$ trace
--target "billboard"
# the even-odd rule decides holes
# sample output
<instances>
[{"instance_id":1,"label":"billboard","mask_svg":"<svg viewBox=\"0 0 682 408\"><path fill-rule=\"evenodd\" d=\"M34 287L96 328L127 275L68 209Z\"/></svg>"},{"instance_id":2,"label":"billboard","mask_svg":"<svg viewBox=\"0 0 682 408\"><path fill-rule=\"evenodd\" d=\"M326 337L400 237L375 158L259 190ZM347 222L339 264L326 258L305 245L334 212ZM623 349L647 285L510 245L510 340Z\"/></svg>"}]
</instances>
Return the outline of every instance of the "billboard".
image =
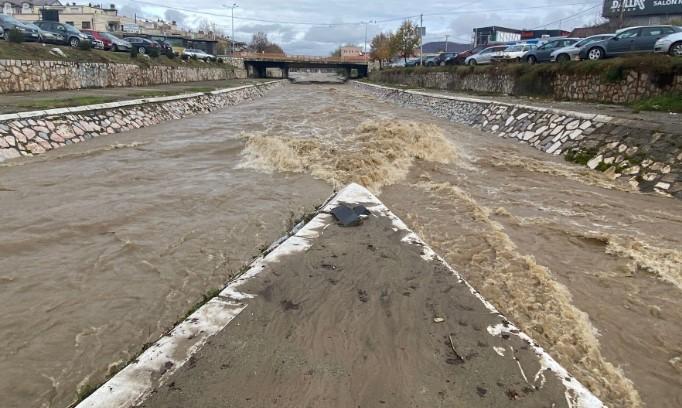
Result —
<instances>
[{"instance_id":1,"label":"billboard","mask_svg":"<svg viewBox=\"0 0 682 408\"><path fill-rule=\"evenodd\" d=\"M626 16L640 16L663 15L673 15L678 14L682 15L682 0L605 0L602 15L605 17L615 17L620 16L621 12Z\"/></svg>"}]
</instances>

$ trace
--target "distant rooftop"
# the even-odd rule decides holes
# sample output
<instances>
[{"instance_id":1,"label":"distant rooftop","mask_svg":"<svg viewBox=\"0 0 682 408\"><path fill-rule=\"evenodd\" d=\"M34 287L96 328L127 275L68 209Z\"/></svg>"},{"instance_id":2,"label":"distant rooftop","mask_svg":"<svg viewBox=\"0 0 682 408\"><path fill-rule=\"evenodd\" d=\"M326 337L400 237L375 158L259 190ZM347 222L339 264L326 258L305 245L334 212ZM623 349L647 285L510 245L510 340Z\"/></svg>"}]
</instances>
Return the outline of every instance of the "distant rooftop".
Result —
<instances>
[{"instance_id":1,"label":"distant rooftop","mask_svg":"<svg viewBox=\"0 0 682 408\"><path fill-rule=\"evenodd\" d=\"M429 42L423 44L423 51L426 55L426 53L435 53L444 52L446 48L446 41L439 41L437 42ZM466 44L458 43L447 41L447 52L461 52L470 49L472 45Z\"/></svg>"}]
</instances>

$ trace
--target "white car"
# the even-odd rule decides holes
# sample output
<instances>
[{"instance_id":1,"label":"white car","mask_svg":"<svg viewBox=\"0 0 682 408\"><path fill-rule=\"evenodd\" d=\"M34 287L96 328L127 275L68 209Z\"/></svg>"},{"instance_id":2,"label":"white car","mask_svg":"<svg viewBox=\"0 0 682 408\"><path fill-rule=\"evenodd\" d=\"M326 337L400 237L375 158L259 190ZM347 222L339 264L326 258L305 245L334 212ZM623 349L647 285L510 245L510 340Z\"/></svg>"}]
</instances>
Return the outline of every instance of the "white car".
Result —
<instances>
[{"instance_id":1,"label":"white car","mask_svg":"<svg viewBox=\"0 0 682 408\"><path fill-rule=\"evenodd\" d=\"M659 53L668 53L672 56L682 56L682 32L675 32L677 33L670 34L656 41L654 48L654 52Z\"/></svg>"},{"instance_id":2,"label":"white car","mask_svg":"<svg viewBox=\"0 0 682 408\"><path fill-rule=\"evenodd\" d=\"M550 56L550 62L564 62L572 60L579 60L579 52L582 47L595 42L605 40L612 38L615 34L600 34L585 38L571 45L554 50Z\"/></svg>"},{"instance_id":3,"label":"white car","mask_svg":"<svg viewBox=\"0 0 682 408\"><path fill-rule=\"evenodd\" d=\"M493 58L508 47L507 45L496 45L484 49L477 53L470 56L465 59L465 64L470 65L487 64L492 62Z\"/></svg>"},{"instance_id":4,"label":"white car","mask_svg":"<svg viewBox=\"0 0 682 408\"><path fill-rule=\"evenodd\" d=\"M512 62L519 62L526 53L536 48L536 44L516 44L508 47L498 54L493 56L492 60L497 62L499 61Z\"/></svg>"},{"instance_id":5,"label":"white car","mask_svg":"<svg viewBox=\"0 0 682 408\"><path fill-rule=\"evenodd\" d=\"M215 56L207 53L201 50L197 49L186 48L183 52L183 56L194 57L198 58L197 59L206 61L213 60L216 58Z\"/></svg>"}]
</instances>

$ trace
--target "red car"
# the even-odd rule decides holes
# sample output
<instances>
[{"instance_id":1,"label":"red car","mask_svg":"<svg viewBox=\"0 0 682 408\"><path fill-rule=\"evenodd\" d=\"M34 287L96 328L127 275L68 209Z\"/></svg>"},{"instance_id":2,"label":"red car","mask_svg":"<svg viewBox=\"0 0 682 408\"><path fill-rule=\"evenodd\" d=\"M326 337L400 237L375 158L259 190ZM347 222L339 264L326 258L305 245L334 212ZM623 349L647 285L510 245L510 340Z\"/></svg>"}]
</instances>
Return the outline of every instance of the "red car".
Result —
<instances>
[{"instance_id":1,"label":"red car","mask_svg":"<svg viewBox=\"0 0 682 408\"><path fill-rule=\"evenodd\" d=\"M80 31L86 34L92 35L96 40L98 40L102 41L105 50L110 50L112 47L113 43L111 39L105 36L101 33L97 31L86 29L81 29Z\"/></svg>"}]
</instances>

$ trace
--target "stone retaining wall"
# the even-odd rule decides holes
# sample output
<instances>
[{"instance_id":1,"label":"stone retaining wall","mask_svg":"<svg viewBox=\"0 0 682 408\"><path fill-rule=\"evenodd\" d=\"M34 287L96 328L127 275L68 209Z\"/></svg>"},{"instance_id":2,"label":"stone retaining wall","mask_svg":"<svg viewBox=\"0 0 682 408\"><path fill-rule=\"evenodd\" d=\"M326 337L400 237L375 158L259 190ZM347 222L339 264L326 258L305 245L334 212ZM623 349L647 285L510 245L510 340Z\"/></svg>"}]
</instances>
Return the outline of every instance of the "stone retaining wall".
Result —
<instances>
[{"instance_id":1,"label":"stone retaining wall","mask_svg":"<svg viewBox=\"0 0 682 408\"><path fill-rule=\"evenodd\" d=\"M602 115L497 102L473 98L468 98L391 88L357 81L352 81L354 86L386 100L409 106L417 107L445 119L475 127L503 138L511 138L551 154L565 156L568 160L587 165L593 169L610 172L616 177L622 177L643 191L651 191L682 198L682 133L663 133L644 123Z\"/></svg>"},{"instance_id":2,"label":"stone retaining wall","mask_svg":"<svg viewBox=\"0 0 682 408\"><path fill-rule=\"evenodd\" d=\"M210 92L118 102L72 108L55 109L39 112L29 112L7 115L0 115L0 161L23 156L31 156L66 145L85 141L98 136L117 133L133 129L150 126L169 120L178 119L200 113L205 113L259 97L271 88L282 85L284 81L273 81L257 85L250 85Z\"/></svg>"},{"instance_id":3,"label":"stone retaining wall","mask_svg":"<svg viewBox=\"0 0 682 408\"><path fill-rule=\"evenodd\" d=\"M236 68L232 64L228 64L224 67L209 67L205 68L187 67L176 67L156 65L145 67L132 64L86 63L63 61L3 60L0 60L0 94L15 92L67 90L87 88L130 87L186 82L200 81L223 80L246 77L245 70Z\"/></svg>"},{"instance_id":4,"label":"stone retaining wall","mask_svg":"<svg viewBox=\"0 0 682 408\"><path fill-rule=\"evenodd\" d=\"M682 92L682 75L673 76L664 81L646 73L628 71L623 80L610 82L605 81L600 74L582 75L557 73L552 79L545 79L546 83L541 90L542 96L559 100L586 101L605 103L627 103L672 92ZM374 82L424 88L446 90L457 92L469 92L485 94L528 95L538 92L537 85L532 92L525 88L528 84L523 83L516 77L501 69L477 72L460 72L392 70L376 71L370 76Z\"/></svg>"}]
</instances>

